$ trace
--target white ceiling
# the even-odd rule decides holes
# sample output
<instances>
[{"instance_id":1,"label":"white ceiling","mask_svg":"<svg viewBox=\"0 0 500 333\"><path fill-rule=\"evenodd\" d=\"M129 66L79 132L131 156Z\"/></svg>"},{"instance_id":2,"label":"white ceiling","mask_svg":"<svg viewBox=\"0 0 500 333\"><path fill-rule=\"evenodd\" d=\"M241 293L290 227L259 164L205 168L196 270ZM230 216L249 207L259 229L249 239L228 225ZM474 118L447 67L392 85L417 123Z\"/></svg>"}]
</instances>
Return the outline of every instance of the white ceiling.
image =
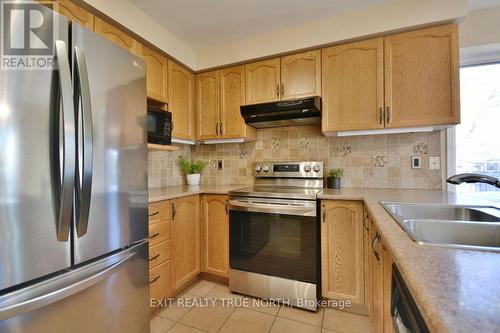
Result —
<instances>
[{"instance_id":1,"label":"white ceiling","mask_svg":"<svg viewBox=\"0 0 500 333\"><path fill-rule=\"evenodd\" d=\"M317 19L337 15L346 11L363 7L398 0L210 0L130 0L139 8L171 32L195 49L207 46L231 41L258 34L304 23ZM492 0L478 0L482 1L494 1Z\"/></svg>"},{"instance_id":2,"label":"white ceiling","mask_svg":"<svg viewBox=\"0 0 500 333\"><path fill-rule=\"evenodd\" d=\"M469 0L469 10L473 11L476 10L491 8L496 7L500 7L500 0Z\"/></svg>"}]
</instances>

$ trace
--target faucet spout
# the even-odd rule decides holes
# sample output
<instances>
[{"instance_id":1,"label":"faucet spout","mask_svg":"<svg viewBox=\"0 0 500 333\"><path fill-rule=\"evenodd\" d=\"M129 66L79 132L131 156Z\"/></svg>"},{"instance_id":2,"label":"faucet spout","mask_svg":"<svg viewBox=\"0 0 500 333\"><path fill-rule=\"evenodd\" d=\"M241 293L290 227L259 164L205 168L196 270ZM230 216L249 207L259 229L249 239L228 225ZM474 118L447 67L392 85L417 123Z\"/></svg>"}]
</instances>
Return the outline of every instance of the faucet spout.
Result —
<instances>
[{"instance_id":1,"label":"faucet spout","mask_svg":"<svg viewBox=\"0 0 500 333\"><path fill-rule=\"evenodd\" d=\"M446 181L451 184L458 185L464 183L483 183L491 185L500 188L500 180L494 177L486 175L473 173L464 173L458 174L450 177Z\"/></svg>"}]
</instances>

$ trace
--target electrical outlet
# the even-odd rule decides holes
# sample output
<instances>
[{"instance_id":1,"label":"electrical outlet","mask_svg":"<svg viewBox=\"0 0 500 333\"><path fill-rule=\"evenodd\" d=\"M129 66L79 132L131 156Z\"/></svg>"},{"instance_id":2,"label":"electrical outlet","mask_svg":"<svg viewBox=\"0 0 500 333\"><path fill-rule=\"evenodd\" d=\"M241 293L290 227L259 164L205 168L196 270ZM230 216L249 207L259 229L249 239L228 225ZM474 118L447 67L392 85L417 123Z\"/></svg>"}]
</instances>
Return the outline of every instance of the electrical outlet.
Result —
<instances>
[{"instance_id":1,"label":"electrical outlet","mask_svg":"<svg viewBox=\"0 0 500 333\"><path fill-rule=\"evenodd\" d=\"M429 169L434 170L439 170L440 168L440 157L438 156L430 156L429 159Z\"/></svg>"},{"instance_id":2,"label":"electrical outlet","mask_svg":"<svg viewBox=\"0 0 500 333\"><path fill-rule=\"evenodd\" d=\"M422 157L420 156L412 156L411 167L414 169L421 169L422 167Z\"/></svg>"},{"instance_id":3,"label":"electrical outlet","mask_svg":"<svg viewBox=\"0 0 500 333\"><path fill-rule=\"evenodd\" d=\"M218 166L218 170L222 170L224 169L224 165L223 160L218 160L217 164Z\"/></svg>"}]
</instances>

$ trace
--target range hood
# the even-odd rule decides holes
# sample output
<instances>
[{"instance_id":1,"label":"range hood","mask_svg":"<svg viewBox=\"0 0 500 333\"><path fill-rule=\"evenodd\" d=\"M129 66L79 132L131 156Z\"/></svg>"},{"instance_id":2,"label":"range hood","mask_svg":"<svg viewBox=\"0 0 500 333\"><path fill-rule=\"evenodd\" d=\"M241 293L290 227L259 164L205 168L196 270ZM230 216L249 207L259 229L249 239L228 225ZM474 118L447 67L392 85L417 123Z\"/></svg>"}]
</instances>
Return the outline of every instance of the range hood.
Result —
<instances>
[{"instance_id":1,"label":"range hood","mask_svg":"<svg viewBox=\"0 0 500 333\"><path fill-rule=\"evenodd\" d=\"M244 118L246 124L256 128L265 128L317 124L321 124L321 98L318 96L305 98L285 101L281 101L259 104L241 106L240 108L242 117Z\"/></svg>"}]
</instances>

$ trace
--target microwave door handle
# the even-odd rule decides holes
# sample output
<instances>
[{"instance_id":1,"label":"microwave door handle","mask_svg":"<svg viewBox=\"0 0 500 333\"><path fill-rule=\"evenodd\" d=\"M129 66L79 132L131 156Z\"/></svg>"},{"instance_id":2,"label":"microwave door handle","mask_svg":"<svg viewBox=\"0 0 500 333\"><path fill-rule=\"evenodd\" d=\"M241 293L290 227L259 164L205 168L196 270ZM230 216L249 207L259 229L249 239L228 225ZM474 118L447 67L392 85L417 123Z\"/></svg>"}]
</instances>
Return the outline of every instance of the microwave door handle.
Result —
<instances>
[{"instance_id":1,"label":"microwave door handle","mask_svg":"<svg viewBox=\"0 0 500 333\"><path fill-rule=\"evenodd\" d=\"M55 40L55 48L60 100L62 105L59 109L56 119L56 134L55 146L56 148L54 156L56 161L54 173L57 175L57 196L58 206L57 237L58 241L67 242L69 237L70 225L72 218L72 213L73 189L75 177L75 126L74 109L72 89L71 74L66 43L61 40Z\"/></svg>"},{"instance_id":2,"label":"microwave door handle","mask_svg":"<svg viewBox=\"0 0 500 333\"><path fill-rule=\"evenodd\" d=\"M75 87L78 91L79 100L76 102L81 104L81 112L78 104L77 104L82 125L77 127L81 133L78 133L78 137L84 139L78 143L82 145L82 149L79 149L78 159L82 154L82 163L78 163L78 169L81 174L81 185L78 178L77 193L79 193L78 199L76 231L79 238L87 233L91 198L93 169L93 135L92 112L91 100L87 66L84 52L79 47L75 46L75 62L77 83Z\"/></svg>"}]
</instances>

